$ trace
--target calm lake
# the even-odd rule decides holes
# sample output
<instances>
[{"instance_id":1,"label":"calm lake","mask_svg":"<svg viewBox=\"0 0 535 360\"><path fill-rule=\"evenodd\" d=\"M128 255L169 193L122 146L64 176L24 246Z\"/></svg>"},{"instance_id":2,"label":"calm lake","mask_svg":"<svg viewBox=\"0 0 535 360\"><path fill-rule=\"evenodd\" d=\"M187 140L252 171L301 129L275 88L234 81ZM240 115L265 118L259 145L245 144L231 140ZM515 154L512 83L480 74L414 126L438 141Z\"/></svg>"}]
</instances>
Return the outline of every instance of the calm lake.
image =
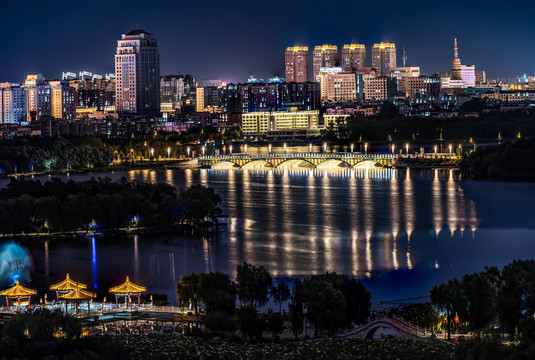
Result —
<instances>
[{"instance_id":1,"label":"calm lake","mask_svg":"<svg viewBox=\"0 0 535 360\"><path fill-rule=\"evenodd\" d=\"M189 238L182 235L157 236L143 235L92 239L52 240L28 246L32 256L31 287L39 288L41 297L48 285L64 278L68 271L73 279L88 283L102 296L107 296L107 288L123 281L127 274L135 282L147 286L149 294L167 294L170 304L176 304L175 284L183 273L216 271L225 272L234 277L236 265L244 261L267 267L274 276L283 279L331 271L344 273L362 280L372 293L373 301L401 299L427 294L434 284L471 272L480 271L486 266L502 266L516 259L535 258L535 184L523 184L462 181L451 170L404 170L372 169L332 171L304 170L138 170L90 175L72 175L70 179L81 180L96 176L155 182L166 182L178 187L200 183L215 188L223 200L221 206L230 223L228 229L211 238ZM0 186L5 186L8 180L0 180ZM35 177L45 181L49 176Z\"/></svg>"}]
</instances>

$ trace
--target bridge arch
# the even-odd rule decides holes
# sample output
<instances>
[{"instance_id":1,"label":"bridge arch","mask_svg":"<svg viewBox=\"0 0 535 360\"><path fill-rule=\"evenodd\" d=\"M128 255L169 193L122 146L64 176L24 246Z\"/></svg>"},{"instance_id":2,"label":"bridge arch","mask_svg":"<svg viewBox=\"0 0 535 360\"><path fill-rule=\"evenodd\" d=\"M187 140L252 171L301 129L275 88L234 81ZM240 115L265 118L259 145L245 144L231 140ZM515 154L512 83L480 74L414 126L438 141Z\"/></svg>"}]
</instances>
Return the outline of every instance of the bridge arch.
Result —
<instances>
[{"instance_id":1,"label":"bridge arch","mask_svg":"<svg viewBox=\"0 0 535 360\"><path fill-rule=\"evenodd\" d=\"M278 164L277 168L281 169L288 168L311 168L311 169L316 167L313 163L303 158L297 158L293 159L289 159L285 160Z\"/></svg>"},{"instance_id":2,"label":"bridge arch","mask_svg":"<svg viewBox=\"0 0 535 360\"><path fill-rule=\"evenodd\" d=\"M397 330L392 327L383 325L373 326L369 331L368 330L364 337L366 339L372 339L383 336L390 336L399 337L399 334Z\"/></svg>"},{"instance_id":3,"label":"bridge arch","mask_svg":"<svg viewBox=\"0 0 535 360\"><path fill-rule=\"evenodd\" d=\"M239 164L229 160L223 160L215 163L211 166L213 170L214 169L237 169L240 167Z\"/></svg>"},{"instance_id":4,"label":"bridge arch","mask_svg":"<svg viewBox=\"0 0 535 360\"><path fill-rule=\"evenodd\" d=\"M347 168L351 168L352 166L347 161L340 159L325 159L325 161L320 162L317 166L318 169L328 169Z\"/></svg>"},{"instance_id":5,"label":"bridge arch","mask_svg":"<svg viewBox=\"0 0 535 360\"><path fill-rule=\"evenodd\" d=\"M353 168L357 169L361 168L378 167L383 167L385 166L381 163L375 160L371 159L363 159L363 160L356 163L353 167Z\"/></svg>"},{"instance_id":6,"label":"bridge arch","mask_svg":"<svg viewBox=\"0 0 535 360\"><path fill-rule=\"evenodd\" d=\"M275 165L270 162L266 160L252 160L242 165L242 169L248 169L267 168L275 168Z\"/></svg>"}]
</instances>

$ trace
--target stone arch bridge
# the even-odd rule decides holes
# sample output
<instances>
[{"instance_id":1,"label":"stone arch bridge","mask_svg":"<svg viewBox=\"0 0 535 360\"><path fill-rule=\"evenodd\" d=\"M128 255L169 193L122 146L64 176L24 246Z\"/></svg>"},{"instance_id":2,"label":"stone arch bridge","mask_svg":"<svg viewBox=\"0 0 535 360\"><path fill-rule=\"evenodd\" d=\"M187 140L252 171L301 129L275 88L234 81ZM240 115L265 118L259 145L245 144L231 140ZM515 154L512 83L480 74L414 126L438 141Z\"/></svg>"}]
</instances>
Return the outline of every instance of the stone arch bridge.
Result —
<instances>
[{"instance_id":1,"label":"stone arch bridge","mask_svg":"<svg viewBox=\"0 0 535 360\"><path fill-rule=\"evenodd\" d=\"M254 155L245 155L241 154L233 155L225 155L216 157L210 156L206 156L199 158L199 164L201 167L217 169L248 169L271 168L298 168L325 169L371 167L378 166L385 167L389 167L393 165L397 159L397 155L369 155L346 153L334 154L310 154L276 154Z\"/></svg>"},{"instance_id":2,"label":"stone arch bridge","mask_svg":"<svg viewBox=\"0 0 535 360\"><path fill-rule=\"evenodd\" d=\"M366 323L346 332L336 334L336 338L350 338L371 339L377 336L383 335L400 337L415 340L427 340L433 338L433 332L427 329L410 323L401 318L395 317L383 317L370 320Z\"/></svg>"}]
</instances>

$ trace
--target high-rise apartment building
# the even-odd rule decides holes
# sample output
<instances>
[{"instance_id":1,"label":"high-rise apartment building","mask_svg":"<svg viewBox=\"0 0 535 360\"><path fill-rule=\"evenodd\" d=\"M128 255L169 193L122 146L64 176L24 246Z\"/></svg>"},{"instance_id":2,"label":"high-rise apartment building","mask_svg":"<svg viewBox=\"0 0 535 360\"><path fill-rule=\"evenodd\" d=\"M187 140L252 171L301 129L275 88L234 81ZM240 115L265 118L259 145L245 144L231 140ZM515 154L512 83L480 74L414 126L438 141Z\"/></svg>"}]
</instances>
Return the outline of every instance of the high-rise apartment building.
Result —
<instances>
[{"instance_id":1,"label":"high-rise apartment building","mask_svg":"<svg viewBox=\"0 0 535 360\"><path fill-rule=\"evenodd\" d=\"M344 72L339 66L334 68L322 68L318 77L319 79L321 90L321 96L323 101L346 102L361 99L363 94L362 74L357 74L353 72Z\"/></svg>"},{"instance_id":2,"label":"high-rise apartment building","mask_svg":"<svg viewBox=\"0 0 535 360\"><path fill-rule=\"evenodd\" d=\"M315 46L313 53L313 80L318 82L318 78L320 71L320 69L326 67L330 68L339 66L338 54L338 50L336 45L325 44L320 46Z\"/></svg>"},{"instance_id":3,"label":"high-rise apartment building","mask_svg":"<svg viewBox=\"0 0 535 360\"><path fill-rule=\"evenodd\" d=\"M379 76L390 76L390 69L397 67L396 56L396 48L394 43L388 43L382 42L378 44L374 44L372 51L372 67L377 69Z\"/></svg>"},{"instance_id":4,"label":"high-rise apartment building","mask_svg":"<svg viewBox=\"0 0 535 360\"><path fill-rule=\"evenodd\" d=\"M287 47L285 54L285 76L287 82L304 82L308 81L308 47L304 46L295 46L293 47Z\"/></svg>"},{"instance_id":5,"label":"high-rise apartment building","mask_svg":"<svg viewBox=\"0 0 535 360\"><path fill-rule=\"evenodd\" d=\"M21 87L19 83L4 83L0 85L0 123L17 123L26 120L26 93L25 89Z\"/></svg>"},{"instance_id":6,"label":"high-rise apartment building","mask_svg":"<svg viewBox=\"0 0 535 360\"><path fill-rule=\"evenodd\" d=\"M52 95L51 98L51 114L53 118L69 121L73 121L76 117L76 111L77 97L76 88L68 86L68 82L66 83L63 81L52 81L50 83Z\"/></svg>"},{"instance_id":7,"label":"high-rise apartment building","mask_svg":"<svg viewBox=\"0 0 535 360\"><path fill-rule=\"evenodd\" d=\"M159 114L160 108L160 61L157 41L152 34L140 29L136 29L122 35L120 40L118 40L115 61L116 93L116 108L117 112L122 112L140 114L150 116L155 116Z\"/></svg>"},{"instance_id":8,"label":"high-rise apartment building","mask_svg":"<svg viewBox=\"0 0 535 360\"><path fill-rule=\"evenodd\" d=\"M349 45L344 45L342 49L341 66L344 71L355 71L359 68L366 67L366 50L365 45L361 44L355 44L353 43Z\"/></svg>"}]
</instances>

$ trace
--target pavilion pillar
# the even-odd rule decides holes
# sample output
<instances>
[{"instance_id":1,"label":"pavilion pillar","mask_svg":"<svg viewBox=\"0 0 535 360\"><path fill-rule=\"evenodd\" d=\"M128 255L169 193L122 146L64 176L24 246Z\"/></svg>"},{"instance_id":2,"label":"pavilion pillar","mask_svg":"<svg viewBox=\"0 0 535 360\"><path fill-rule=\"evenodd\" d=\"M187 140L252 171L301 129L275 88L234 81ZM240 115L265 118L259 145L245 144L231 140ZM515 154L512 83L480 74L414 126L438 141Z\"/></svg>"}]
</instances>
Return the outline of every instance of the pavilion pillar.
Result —
<instances>
[{"instance_id":1,"label":"pavilion pillar","mask_svg":"<svg viewBox=\"0 0 535 360\"><path fill-rule=\"evenodd\" d=\"M28 297L28 311L30 308L30 301L31 297L29 295Z\"/></svg>"},{"instance_id":2,"label":"pavilion pillar","mask_svg":"<svg viewBox=\"0 0 535 360\"><path fill-rule=\"evenodd\" d=\"M140 297L141 293L139 293L138 296L138 308L140 305Z\"/></svg>"},{"instance_id":3,"label":"pavilion pillar","mask_svg":"<svg viewBox=\"0 0 535 360\"><path fill-rule=\"evenodd\" d=\"M116 310L118 307L118 300L117 293L115 293L116 303Z\"/></svg>"},{"instance_id":4,"label":"pavilion pillar","mask_svg":"<svg viewBox=\"0 0 535 360\"><path fill-rule=\"evenodd\" d=\"M6 305L8 311L9 309L9 299L6 295Z\"/></svg>"}]
</instances>

